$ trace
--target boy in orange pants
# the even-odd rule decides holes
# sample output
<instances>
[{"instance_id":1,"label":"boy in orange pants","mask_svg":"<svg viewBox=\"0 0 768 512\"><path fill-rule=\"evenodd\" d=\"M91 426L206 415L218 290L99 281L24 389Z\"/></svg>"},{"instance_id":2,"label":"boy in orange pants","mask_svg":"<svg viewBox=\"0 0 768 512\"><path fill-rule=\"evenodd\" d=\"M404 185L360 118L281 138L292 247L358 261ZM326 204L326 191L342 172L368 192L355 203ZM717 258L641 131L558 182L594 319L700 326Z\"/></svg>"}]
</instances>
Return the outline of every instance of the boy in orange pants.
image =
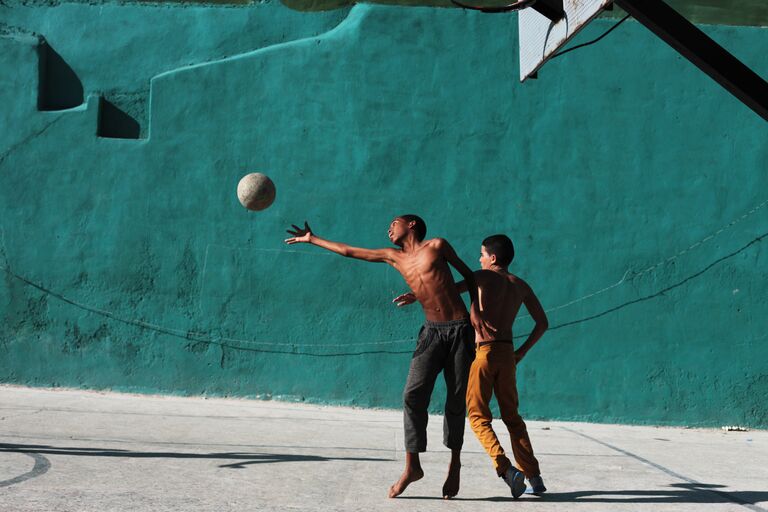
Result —
<instances>
[{"instance_id":1,"label":"boy in orange pants","mask_svg":"<svg viewBox=\"0 0 768 512\"><path fill-rule=\"evenodd\" d=\"M514 498L518 498L526 490L525 477L529 482L534 494L540 495L546 491L537 460L534 454L525 424L518 412L519 403L516 385L516 366L535 343L541 338L548 326L546 315L534 292L523 280L508 272L508 267L514 256L514 247L511 240L504 235L495 235L485 239L482 244L480 261L482 269L473 273L479 292L481 316L491 327L485 335L476 332L476 357L470 369L466 398L470 424L478 439L492 459L497 473L509 486ZM491 424L490 400L495 392L502 419L510 433L514 457L520 469L511 463L500 444ZM526 340L516 351L512 341L512 326L520 307L524 304L537 325ZM412 302L407 293L395 299L399 306ZM461 292L466 288L461 282L456 285Z\"/></svg>"}]
</instances>

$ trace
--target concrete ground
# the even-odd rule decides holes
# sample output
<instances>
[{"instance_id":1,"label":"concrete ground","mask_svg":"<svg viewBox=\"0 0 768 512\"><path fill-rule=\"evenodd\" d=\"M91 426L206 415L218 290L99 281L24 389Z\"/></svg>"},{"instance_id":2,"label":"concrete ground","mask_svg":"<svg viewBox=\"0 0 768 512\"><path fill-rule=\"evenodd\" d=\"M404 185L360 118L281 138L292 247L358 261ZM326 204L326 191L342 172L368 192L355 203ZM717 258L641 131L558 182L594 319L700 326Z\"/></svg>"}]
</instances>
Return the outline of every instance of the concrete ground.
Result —
<instances>
[{"instance_id":1,"label":"concrete ground","mask_svg":"<svg viewBox=\"0 0 768 512\"><path fill-rule=\"evenodd\" d=\"M430 451L422 456L426 477L410 487L400 499L388 499L385 494L403 467L401 412L369 410L264 401L146 396L65 390L47 390L0 386L0 511L108 511L345 510L428 510L443 511L524 509L530 511L581 510L768 511L768 431L733 432L709 429L662 428L532 421L527 424L550 492L542 498L528 494L513 502L505 485L495 476L489 460L467 427L461 492L453 502L439 498L449 454L441 444L441 417L430 417ZM509 446L508 435L502 434L504 445ZM504 424L494 422L498 432Z\"/></svg>"}]
</instances>

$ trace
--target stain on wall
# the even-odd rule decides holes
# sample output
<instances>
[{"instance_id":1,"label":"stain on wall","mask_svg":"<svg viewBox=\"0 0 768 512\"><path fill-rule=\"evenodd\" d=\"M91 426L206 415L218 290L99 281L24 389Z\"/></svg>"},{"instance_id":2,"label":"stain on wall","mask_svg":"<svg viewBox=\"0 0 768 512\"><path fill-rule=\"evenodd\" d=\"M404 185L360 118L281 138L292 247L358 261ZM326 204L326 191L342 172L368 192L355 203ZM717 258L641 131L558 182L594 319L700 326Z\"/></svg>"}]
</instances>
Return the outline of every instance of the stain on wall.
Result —
<instances>
[{"instance_id":1,"label":"stain on wall","mask_svg":"<svg viewBox=\"0 0 768 512\"><path fill-rule=\"evenodd\" d=\"M165 393L252 396L397 408L421 316L416 309L396 309L389 301L405 288L394 269L335 257L314 247L283 245L286 226L307 219L320 235L368 247L387 245L386 230L393 215L415 211L427 220L429 236L446 236L469 264L476 267L480 241L489 233L508 232L518 247L513 269L532 284L549 313L551 329L519 368L523 410L527 417L635 423L768 426L768 413L757 398L766 394L768 320L766 241L768 222L766 123L636 23L627 23L605 43L549 63L536 82L517 83L516 18L440 9L363 5L344 10L302 13L273 2L240 7L70 4L1 6L7 27L0 40L0 72L0 267L0 381L39 386L68 386ZM82 83L84 103L64 111L39 111L38 34L54 47ZM761 49L765 29L706 26L706 30L764 76L768 71ZM262 213L247 212L239 204L234 192L241 175L266 172L278 186L278 201ZM139 123L139 138L99 137L101 97ZM143 114L124 106L103 91L143 92ZM602 19L585 30L584 41L602 32L614 22ZM515 326L516 337L525 336L533 326L525 316ZM431 408L441 410L441 384Z\"/></svg>"}]
</instances>

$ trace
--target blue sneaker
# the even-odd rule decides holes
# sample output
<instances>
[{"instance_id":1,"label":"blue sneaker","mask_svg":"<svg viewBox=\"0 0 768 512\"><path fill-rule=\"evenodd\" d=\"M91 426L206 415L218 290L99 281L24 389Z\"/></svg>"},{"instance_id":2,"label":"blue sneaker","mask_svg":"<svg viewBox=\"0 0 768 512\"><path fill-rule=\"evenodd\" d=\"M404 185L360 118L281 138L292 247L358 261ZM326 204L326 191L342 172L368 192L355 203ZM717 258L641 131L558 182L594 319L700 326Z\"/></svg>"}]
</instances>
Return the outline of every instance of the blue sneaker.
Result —
<instances>
[{"instance_id":1,"label":"blue sneaker","mask_svg":"<svg viewBox=\"0 0 768 512\"><path fill-rule=\"evenodd\" d=\"M523 473L519 471L516 467L510 466L501 478L503 479L506 484L510 487L513 498L516 499L520 497L526 490L525 477Z\"/></svg>"},{"instance_id":2,"label":"blue sneaker","mask_svg":"<svg viewBox=\"0 0 768 512\"><path fill-rule=\"evenodd\" d=\"M532 477L528 479L528 483L529 483L532 489L532 494L539 496L545 493L547 490L544 484L543 480L541 476L535 476L537 477Z\"/></svg>"}]
</instances>

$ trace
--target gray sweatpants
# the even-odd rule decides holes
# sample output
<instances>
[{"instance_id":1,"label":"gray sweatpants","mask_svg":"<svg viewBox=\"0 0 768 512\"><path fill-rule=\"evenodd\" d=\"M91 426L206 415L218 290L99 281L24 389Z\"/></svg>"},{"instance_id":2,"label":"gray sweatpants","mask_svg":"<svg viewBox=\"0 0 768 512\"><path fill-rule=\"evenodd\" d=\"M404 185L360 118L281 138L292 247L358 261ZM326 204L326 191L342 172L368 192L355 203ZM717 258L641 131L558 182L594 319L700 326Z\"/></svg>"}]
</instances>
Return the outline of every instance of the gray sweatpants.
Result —
<instances>
[{"instance_id":1,"label":"gray sweatpants","mask_svg":"<svg viewBox=\"0 0 768 512\"><path fill-rule=\"evenodd\" d=\"M426 321L419 334L416 349L413 355L403 396L404 402L405 451L413 453L427 451L427 437L428 407L437 376L442 370L446 382L447 394L444 413L443 434L443 444L450 449L462 449L466 410L465 399L469 370L475 355L474 331L468 318L446 322L436 322Z\"/></svg>"}]
</instances>

